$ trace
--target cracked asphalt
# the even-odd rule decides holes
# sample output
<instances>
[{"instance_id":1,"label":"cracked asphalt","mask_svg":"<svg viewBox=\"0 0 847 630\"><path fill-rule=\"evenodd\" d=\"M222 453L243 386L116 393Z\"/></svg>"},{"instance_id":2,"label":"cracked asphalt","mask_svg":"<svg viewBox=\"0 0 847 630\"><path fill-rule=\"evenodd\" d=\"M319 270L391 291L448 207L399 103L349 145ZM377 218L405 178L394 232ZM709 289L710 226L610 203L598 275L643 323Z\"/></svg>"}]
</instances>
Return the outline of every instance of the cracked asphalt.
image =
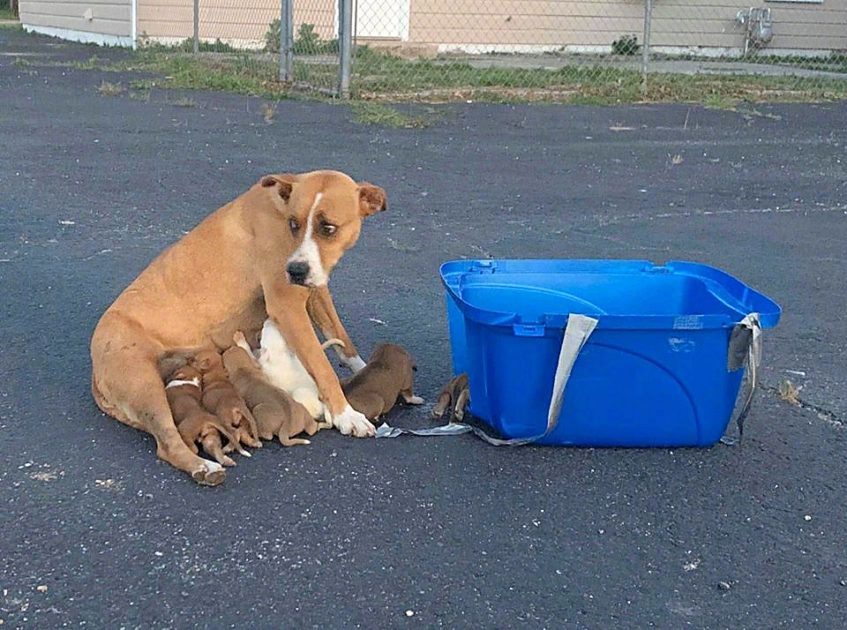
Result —
<instances>
[{"instance_id":1,"label":"cracked asphalt","mask_svg":"<svg viewBox=\"0 0 847 630\"><path fill-rule=\"evenodd\" d=\"M303 101L281 102L271 125L263 119L260 99L209 92L190 93L194 108L174 104L184 93L153 90L148 101L97 94L103 79L127 85L134 75L75 70L59 63L91 57L93 49L0 29L0 455L0 618L6 627L338 627L713 628L840 627L847 612L847 489L845 362L847 242L847 104L750 105L733 112L684 105L604 107L461 104L440 106L438 118L426 129L393 129L356 124L347 106ZM89 396L88 338L101 311L159 251L267 172L333 167L387 188L391 210L367 220L362 238L337 269L331 285L344 322L364 353L382 339L402 343L418 358L418 392L430 401L449 374L449 345L437 268L445 260L462 257L566 257L690 259L722 267L778 301L784 309L782 323L765 337L764 386L748 419L743 446L695 450L493 448L470 436L363 441L323 431L308 448L269 445L231 471L224 486L203 489L155 458L154 440L101 415ZM400 426L427 426L426 410L401 410L391 421ZM776 392L786 378L799 387L800 407L783 402Z\"/></svg>"}]
</instances>

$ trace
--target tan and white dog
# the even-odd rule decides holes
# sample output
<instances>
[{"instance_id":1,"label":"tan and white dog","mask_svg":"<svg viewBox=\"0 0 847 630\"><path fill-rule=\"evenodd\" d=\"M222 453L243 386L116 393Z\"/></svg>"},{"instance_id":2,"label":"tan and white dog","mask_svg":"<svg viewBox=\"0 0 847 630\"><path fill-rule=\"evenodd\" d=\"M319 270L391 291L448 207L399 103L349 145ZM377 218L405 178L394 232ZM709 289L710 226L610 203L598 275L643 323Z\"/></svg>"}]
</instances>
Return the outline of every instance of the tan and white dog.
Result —
<instances>
[{"instance_id":1,"label":"tan and white dog","mask_svg":"<svg viewBox=\"0 0 847 630\"><path fill-rule=\"evenodd\" d=\"M219 209L158 256L117 298L99 320L91 339L92 391L96 403L106 414L155 436L158 456L202 484L216 485L225 479L223 467L191 452L178 433L165 394L162 376L174 362L178 363L204 349L230 347L234 331L242 330L254 336L267 318L271 319L314 379L335 426L343 433L369 438L375 432L370 422L348 404L336 375L315 334L313 321L325 336L340 339L345 345L337 351L354 371L364 365L340 321L327 286L330 273L347 249L356 243L364 218L386 208L386 192L371 183L358 183L338 171L317 171L308 173L267 175L236 199Z\"/></svg>"}]
</instances>

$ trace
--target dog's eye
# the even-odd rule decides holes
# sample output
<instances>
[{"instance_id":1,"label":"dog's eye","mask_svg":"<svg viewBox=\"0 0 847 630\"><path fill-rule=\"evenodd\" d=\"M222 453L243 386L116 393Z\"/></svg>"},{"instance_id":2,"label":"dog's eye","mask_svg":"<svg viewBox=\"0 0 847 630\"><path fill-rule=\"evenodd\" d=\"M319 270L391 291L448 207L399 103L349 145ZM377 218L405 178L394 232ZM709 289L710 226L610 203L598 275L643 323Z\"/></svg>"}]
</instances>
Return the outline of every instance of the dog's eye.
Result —
<instances>
[{"instance_id":1,"label":"dog's eye","mask_svg":"<svg viewBox=\"0 0 847 630\"><path fill-rule=\"evenodd\" d=\"M337 226L326 222L321 222L319 228L321 235L325 237L329 237L333 235L337 230Z\"/></svg>"},{"instance_id":2,"label":"dog's eye","mask_svg":"<svg viewBox=\"0 0 847 630\"><path fill-rule=\"evenodd\" d=\"M300 225L296 218L292 217L289 220L289 226L291 230L292 233L295 234L299 231L300 227Z\"/></svg>"}]
</instances>

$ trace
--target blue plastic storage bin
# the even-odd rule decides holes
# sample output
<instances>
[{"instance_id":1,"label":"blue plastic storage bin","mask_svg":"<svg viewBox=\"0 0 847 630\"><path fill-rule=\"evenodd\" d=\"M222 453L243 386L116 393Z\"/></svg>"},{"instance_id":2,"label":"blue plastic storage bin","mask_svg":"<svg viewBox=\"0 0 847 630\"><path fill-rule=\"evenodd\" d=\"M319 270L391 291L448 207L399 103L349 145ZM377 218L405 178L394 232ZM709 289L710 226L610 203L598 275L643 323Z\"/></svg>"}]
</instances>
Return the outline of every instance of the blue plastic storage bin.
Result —
<instances>
[{"instance_id":1,"label":"blue plastic storage bin","mask_svg":"<svg viewBox=\"0 0 847 630\"><path fill-rule=\"evenodd\" d=\"M728 344L732 330L749 312L758 312L763 329L778 324L780 306L723 271L701 264L673 261L659 267L649 261L541 260L461 260L442 264L441 277L447 292L447 306L454 374L467 372L470 386L470 412L508 438L524 438L544 433L564 327L570 312L596 317L598 325L578 357L565 390L564 402L556 428L538 443L564 445L641 447L656 446L710 446L721 438L731 417L744 371L727 371Z\"/></svg>"}]
</instances>

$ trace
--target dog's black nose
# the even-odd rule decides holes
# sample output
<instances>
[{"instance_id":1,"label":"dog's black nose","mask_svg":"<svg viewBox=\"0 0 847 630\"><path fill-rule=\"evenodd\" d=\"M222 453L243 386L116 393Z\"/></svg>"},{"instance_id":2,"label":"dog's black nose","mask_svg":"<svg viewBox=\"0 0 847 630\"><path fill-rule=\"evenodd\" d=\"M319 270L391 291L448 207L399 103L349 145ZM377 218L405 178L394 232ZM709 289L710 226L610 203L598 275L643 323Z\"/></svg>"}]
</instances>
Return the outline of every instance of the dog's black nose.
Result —
<instances>
[{"instance_id":1,"label":"dog's black nose","mask_svg":"<svg viewBox=\"0 0 847 630\"><path fill-rule=\"evenodd\" d=\"M303 285L310 270L308 262L290 262L287 267L287 271L290 281L294 284Z\"/></svg>"}]
</instances>

